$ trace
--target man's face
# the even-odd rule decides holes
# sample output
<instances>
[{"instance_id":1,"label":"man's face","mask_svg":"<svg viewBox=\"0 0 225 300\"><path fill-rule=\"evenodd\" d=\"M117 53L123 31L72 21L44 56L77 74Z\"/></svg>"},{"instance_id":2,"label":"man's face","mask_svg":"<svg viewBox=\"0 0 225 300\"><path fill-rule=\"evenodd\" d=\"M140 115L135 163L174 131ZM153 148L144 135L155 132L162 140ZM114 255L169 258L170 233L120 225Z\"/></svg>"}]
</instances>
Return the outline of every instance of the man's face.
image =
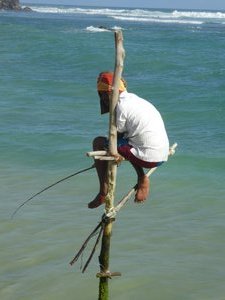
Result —
<instances>
[{"instance_id":1,"label":"man's face","mask_svg":"<svg viewBox=\"0 0 225 300\"><path fill-rule=\"evenodd\" d=\"M109 112L109 108L110 94L107 92L106 92L100 91L102 92L98 92L100 99L101 114L107 113Z\"/></svg>"}]
</instances>

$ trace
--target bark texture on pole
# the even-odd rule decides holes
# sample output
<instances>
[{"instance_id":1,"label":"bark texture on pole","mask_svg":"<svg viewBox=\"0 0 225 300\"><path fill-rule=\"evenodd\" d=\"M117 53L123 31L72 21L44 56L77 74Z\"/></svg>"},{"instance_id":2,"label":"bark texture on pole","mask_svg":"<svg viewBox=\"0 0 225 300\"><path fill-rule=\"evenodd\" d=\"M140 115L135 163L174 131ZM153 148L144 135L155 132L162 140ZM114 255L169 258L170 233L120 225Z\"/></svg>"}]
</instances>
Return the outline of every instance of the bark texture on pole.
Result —
<instances>
[{"instance_id":1,"label":"bark texture on pole","mask_svg":"<svg viewBox=\"0 0 225 300\"><path fill-rule=\"evenodd\" d=\"M116 112L115 110L119 96L119 89L120 79L122 74L123 68L123 64L125 53L123 46L123 36L121 31L116 31L114 35L115 35L115 50L116 54L115 63L113 85L112 97L110 103L109 130L109 155L117 155L117 137L116 116ZM99 280L99 300L109 300L109 295L108 280L114 274L110 272L109 267L110 245L112 229L112 224L113 220L109 219L104 226L100 256L99 255L100 271L97 275L100 279ZM115 161L108 161L108 193L106 199L105 209L107 214L114 205L114 195L116 184L117 166Z\"/></svg>"}]
</instances>

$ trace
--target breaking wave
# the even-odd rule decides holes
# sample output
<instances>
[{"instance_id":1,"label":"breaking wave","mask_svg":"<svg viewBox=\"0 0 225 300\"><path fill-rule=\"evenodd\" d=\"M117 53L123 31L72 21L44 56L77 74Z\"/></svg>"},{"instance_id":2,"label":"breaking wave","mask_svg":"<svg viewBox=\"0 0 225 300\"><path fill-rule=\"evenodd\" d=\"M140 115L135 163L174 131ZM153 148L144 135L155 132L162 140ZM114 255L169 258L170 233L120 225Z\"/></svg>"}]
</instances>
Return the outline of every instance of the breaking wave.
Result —
<instances>
[{"instance_id":1,"label":"breaking wave","mask_svg":"<svg viewBox=\"0 0 225 300\"><path fill-rule=\"evenodd\" d=\"M109 32L113 30L120 30L123 28L116 26L115 26L111 28L107 28L100 26L101 27L89 26L85 28L87 29L85 30L92 32Z\"/></svg>"},{"instance_id":2,"label":"breaking wave","mask_svg":"<svg viewBox=\"0 0 225 300\"><path fill-rule=\"evenodd\" d=\"M138 22L146 22L163 23L171 23L188 24L201 24L205 23L202 21L188 20L184 20L166 19L148 18L136 18L128 17L114 17L115 19L120 20Z\"/></svg>"},{"instance_id":3,"label":"breaking wave","mask_svg":"<svg viewBox=\"0 0 225 300\"><path fill-rule=\"evenodd\" d=\"M225 20L225 12L195 11L164 10L138 9L131 9L97 8L84 8L68 6L31 6L34 12L43 13L80 15L83 14L88 15L105 16L105 17L123 21L142 22L174 23L183 24L192 24L215 23L219 23L224 24Z\"/></svg>"}]
</instances>

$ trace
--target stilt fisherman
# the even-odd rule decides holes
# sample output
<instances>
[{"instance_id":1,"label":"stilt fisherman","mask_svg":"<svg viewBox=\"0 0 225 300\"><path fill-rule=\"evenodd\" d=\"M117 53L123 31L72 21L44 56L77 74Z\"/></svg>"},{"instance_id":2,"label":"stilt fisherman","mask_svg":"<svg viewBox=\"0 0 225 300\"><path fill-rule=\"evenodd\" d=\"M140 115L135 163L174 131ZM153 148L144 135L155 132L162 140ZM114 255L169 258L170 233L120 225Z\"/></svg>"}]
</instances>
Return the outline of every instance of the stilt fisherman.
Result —
<instances>
[{"instance_id":1,"label":"stilt fisherman","mask_svg":"<svg viewBox=\"0 0 225 300\"><path fill-rule=\"evenodd\" d=\"M127 91L127 85L125 80L121 77L119 91L119 97L116 109L116 122L118 134L118 151L119 155L116 160L120 160L123 157L131 163L137 174L137 189L135 197L135 202L142 203L149 197L150 184L149 179L145 174L144 168L149 169L160 166L163 162L167 161L169 152L169 143L168 138L162 117L156 107L148 101L139 97L136 95ZM100 99L101 114L108 113L112 94L113 76L113 72L101 72L97 80L97 89ZM100 185L99 193L88 205L89 208L96 208L104 203L108 191L107 174L107 161L96 160L95 163ZM99 136L93 140L93 151L106 150L108 145L108 141L106 137Z\"/></svg>"}]
</instances>

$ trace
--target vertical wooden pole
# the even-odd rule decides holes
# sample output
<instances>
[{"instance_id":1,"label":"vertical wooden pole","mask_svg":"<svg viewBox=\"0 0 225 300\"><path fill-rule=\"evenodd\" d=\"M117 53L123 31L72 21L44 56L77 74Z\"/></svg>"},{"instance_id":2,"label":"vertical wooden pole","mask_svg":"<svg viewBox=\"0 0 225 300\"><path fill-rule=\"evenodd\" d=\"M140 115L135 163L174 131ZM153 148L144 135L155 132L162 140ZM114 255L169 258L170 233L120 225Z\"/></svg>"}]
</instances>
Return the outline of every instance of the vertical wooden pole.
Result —
<instances>
[{"instance_id":1,"label":"vertical wooden pole","mask_svg":"<svg viewBox=\"0 0 225 300\"><path fill-rule=\"evenodd\" d=\"M119 96L119 91L120 79L122 74L123 68L123 64L125 53L123 46L123 36L121 31L115 31L115 47L116 55L114 73L113 86L112 97L110 102L109 131L109 154L113 155L117 154L117 138L116 115L116 107ZM109 219L106 223L103 230L102 242L100 254L99 258L100 268L100 273L98 273L99 281L99 300L108 300L109 296L108 279L111 278L111 274L109 270L110 243L111 239L112 227L112 219ZM114 195L116 184L117 166L115 161L108 161L108 193L106 199L105 209L107 214L114 205Z\"/></svg>"}]
</instances>

